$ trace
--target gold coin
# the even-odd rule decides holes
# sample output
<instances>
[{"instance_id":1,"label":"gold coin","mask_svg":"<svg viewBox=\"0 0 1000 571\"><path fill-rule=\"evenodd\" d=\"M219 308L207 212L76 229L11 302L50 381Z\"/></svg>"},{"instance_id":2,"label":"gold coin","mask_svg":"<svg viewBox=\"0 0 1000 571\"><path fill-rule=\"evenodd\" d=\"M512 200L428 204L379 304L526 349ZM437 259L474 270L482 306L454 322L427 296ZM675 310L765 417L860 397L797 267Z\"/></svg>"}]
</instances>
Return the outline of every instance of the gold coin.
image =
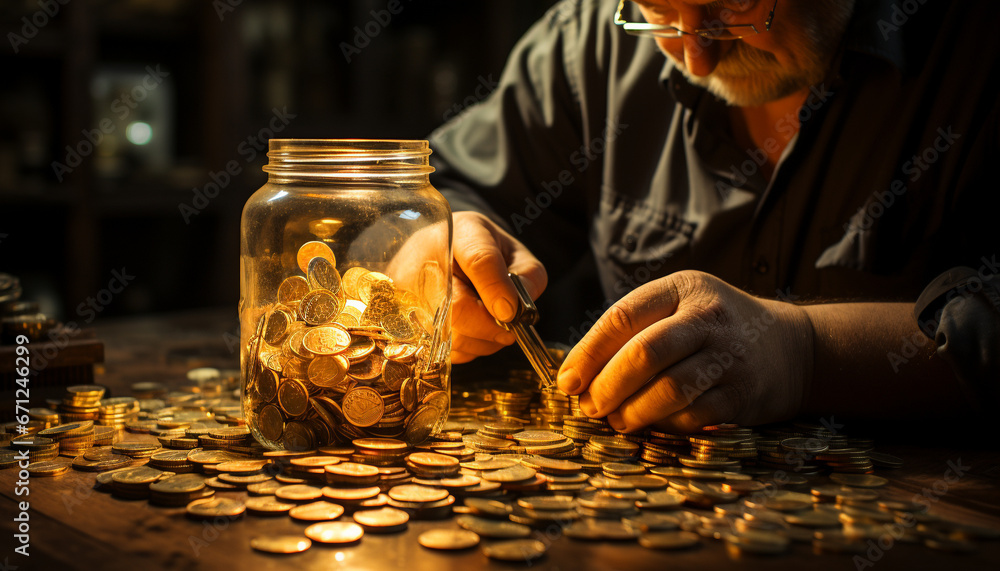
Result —
<instances>
[{"instance_id":1,"label":"gold coin","mask_svg":"<svg viewBox=\"0 0 1000 571\"><path fill-rule=\"evenodd\" d=\"M359 427L366 427L374 425L382 418L385 407L382 397L377 391L369 387L359 386L347 392L342 400L342 407L345 418L353 425Z\"/></svg>"},{"instance_id":2,"label":"gold coin","mask_svg":"<svg viewBox=\"0 0 1000 571\"><path fill-rule=\"evenodd\" d=\"M327 486L322 489L325 497L335 501L357 502L377 497L382 490L377 486L363 487L342 488Z\"/></svg>"},{"instance_id":3,"label":"gold coin","mask_svg":"<svg viewBox=\"0 0 1000 571\"><path fill-rule=\"evenodd\" d=\"M391 299L393 295L392 280L387 276L379 272L369 272L359 277L357 288L358 299L367 305L371 305L372 299Z\"/></svg>"},{"instance_id":4,"label":"gold coin","mask_svg":"<svg viewBox=\"0 0 1000 571\"><path fill-rule=\"evenodd\" d=\"M278 390L278 402L284 412L290 416L296 417L305 413L308 409L308 392L303 383L295 379L285 379L281 384Z\"/></svg>"},{"instance_id":5,"label":"gold coin","mask_svg":"<svg viewBox=\"0 0 1000 571\"><path fill-rule=\"evenodd\" d=\"M258 429L264 438L271 441L276 441L280 438L284 428L284 419L279 408L273 404L269 404L260 409L259 416Z\"/></svg>"},{"instance_id":6,"label":"gold coin","mask_svg":"<svg viewBox=\"0 0 1000 571\"><path fill-rule=\"evenodd\" d=\"M316 542L328 544L346 544L355 542L361 539L364 534L364 529L356 523L352 522L324 522L311 525L305 529L305 536Z\"/></svg>"},{"instance_id":7,"label":"gold coin","mask_svg":"<svg viewBox=\"0 0 1000 571\"><path fill-rule=\"evenodd\" d=\"M319 257L315 257L309 263L307 271L308 280L310 285L313 289L324 289L329 291L334 294L340 293L341 287L341 276L337 271L335 265L325 258Z\"/></svg>"},{"instance_id":8,"label":"gold coin","mask_svg":"<svg viewBox=\"0 0 1000 571\"><path fill-rule=\"evenodd\" d=\"M372 353L368 358L358 361L353 361L347 374L352 378L361 381L370 381L380 377L385 359L376 353Z\"/></svg>"},{"instance_id":9,"label":"gold coin","mask_svg":"<svg viewBox=\"0 0 1000 571\"><path fill-rule=\"evenodd\" d=\"M412 484L403 484L395 486L388 491L388 494L391 499L398 501L418 503L425 503L439 501L448 497L449 493L447 489L430 487Z\"/></svg>"},{"instance_id":10,"label":"gold coin","mask_svg":"<svg viewBox=\"0 0 1000 571\"><path fill-rule=\"evenodd\" d=\"M379 509L358 511L353 514L353 519L367 531L385 533L400 531L405 528L409 519L409 515L404 511L389 507L384 507Z\"/></svg>"},{"instance_id":11,"label":"gold coin","mask_svg":"<svg viewBox=\"0 0 1000 571\"><path fill-rule=\"evenodd\" d=\"M252 474L260 471L270 462L267 460L233 460L226 461L216 464L215 468L219 473L240 474Z\"/></svg>"},{"instance_id":12,"label":"gold coin","mask_svg":"<svg viewBox=\"0 0 1000 571\"><path fill-rule=\"evenodd\" d=\"M401 390L403 382L412 376L413 372L410 366L394 361L386 359L383 363L381 374L383 381L390 390L397 392Z\"/></svg>"},{"instance_id":13,"label":"gold coin","mask_svg":"<svg viewBox=\"0 0 1000 571\"><path fill-rule=\"evenodd\" d=\"M455 466L459 464L459 459L447 455L430 452L416 452L407 456L407 460L420 467L435 468L443 468Z\"/></svg>"},{"instance_id":14,"label":"gold coin","mask_svg":"<svg viewBox=\"0 0 1000 571\"><path fill-rule=\"evenodd\" d=\"M418 403L417 396L417 388L419 381L414 378L407 378L400 384L400 395L401 401L406 410L413 411Z\"/></svg>"},{"instance_id":15,"label":"gold coin","mask_svg":"<svg viewBox=\"0 0 1000 571\"><path fill-rule=\"evenodd\" d=\"M277 293L277 301L284 305L295 305L310 290L309 285L306 279L300 276L292 276L285 279L279 286Z\"/></svg>"},{"instance_id":16,"label":"gold coin","mask_svg":"<svg viewBox=\"0 0 1000 571\"><path fill-rule=\"evenodd\" d=\"M409 446L403 441L390 438L360 438L352 440L352 444L357 448L389 453L404 452L408 450Z\"/></svg>"},{"instance_id":17,"label":"gold coin","mask_svg":"<svg viewBox=\"0 0 1000 571\"><path fill-rule=\"evenodd\" d=\"M377 478L379 474L378 467L350 462L343 462L338 464L325 466L324 469L328 475L333 475L348 479L354 478L358 479L362 479L374 477Z\"/></svg>"},{"instance_id":18,"label":"gold coin","mask_svg":"<svg viewBox=\"0 0 1000 571\"><path fill-rule=\"evenodd\" d=\"M305 333L302 339L302 343L305 348L312 353L318 355L333 355L344 351L351 345L351 337L346 330L336 326L312 327Z\"/></svg>"},{"instance_id":19,"label":"gold coin","mask_svg":"<svg viewBox=\"0 0 1000 571\"><path fill-rule=\"evenodd\" d=\"M417 346L409 343L389 343L383 350L383 355L388 359L404 363L408 363L413 361L415 357L417 349Z\"/></svg>"},{"instance_id":20,"label":"gold coin","mask_svg":"<svg viewBox=\"0 0 1000 571\"><path fill-rule=\"evenodd\" d=\"M279 375L275 371L268 369L257 376L257 381L255 389L258 395L263 402L268 402L274 399L277 394L277 390L279 381Z\"/></svg>"},{"instance_id":21,"label":"gold coin","mask_svg":"<svg viewBox=\"0 0 1000 571\"><path fill-rule=\"evenodd\" d=\"M286 513L297 505L293 503L280 501L273 496L269 496L254 497L248 498L245 502L246 509L257 514L264 515L277 515Z\"/></svg>"},{"instance_id":22,"label":"gold coin","mask_svg":"<svg viewBox=\"0 0 1000 571\"><path fill-rule=\"evenodd\" d=\"M388 335L398 342L404 342L413 340L416 336L416 333L411 322L398 313L391 313L384 315L381 319L381 325L386 331Z\"/></svg>"},{"instance_id":23,"label":"gold coin","mask_svg":"<svg viewBox=\"0 0 1000 571\"><path fill-rule=\"evenodd\" d=\"M339 518L344 512L344 507L336 503L320 501L295 507L288 511L288 515L300 521L328 521Z\"/></svg>"},{"instance_id":24,"label":"gold coin","mask_svg":"<svg viewBox=\"0 0 1000 571\"><path fill-rule=\"evenodd\" d=\"M409 442L415 444L421 443L427 439L433 431L434 427L441 418L444 410L433 406L425 406L408 417L405 430L405 439Z\"/></svg>"},{"instance_id":25,"label":"gold coin","mask_svg":"<svg viewBox=\"0 0 1000 571\"><path fill-rule=\"evenodd\" d=\"M310 361L307 371L307 377L312 384L321 388L332 388L341 385L347 378L347 374L350 364L346 357L342 355L333 355L329 356L320 356Z\"/></svg>"},{"instance_id":26,"label":"gold coin","mask_svg":"<svg viewBox=\"0 0 1000 571\"><path fill-rule=\"evenodd\" d=\"M375 350L376 346L375 342L371 337L357 336L352 336L351 342L347 349L341 354L349 360L353 362L362 360L366 358Z\"/></svg>"},{"instance_id":27,"label":"gold coin","mask_svg":"<svg viewBox=\"0 0 1000 571\"><path fill-rule=\"evenodd\" d=\"M314 258L318 257L326 259L332 266L336 267L336 260L333 251L326 243L318 241L310 241L302 245L297 252L296 261L299 268L304 274L308 274L308 268L309 264Z\"/></svg>"},{"instance_id":28,"label":"gold coin","mask_svg":"<svg viewBox=\"0 0 1000 571\"><path fill-rule=\"evenodd\" d=\"M296 502L316 500L324 496L322 489L317 487L303 484L285 486L278 488L274 491L274 496L278 499Z\"/></svg>"},{"instance_id":29,"label":"gold coin","mask_svg":"<svg viewBox=\"0 0 1000 571\"><path fill-rule=\"evenodd\" d=\"M289 327L295 320L293 316L287 312L281 309L275 309L267 315L263 336L264 341L273 346L277 346L284 340L288 333Z\"/></svg>"},{"instance_id":30,"label":"gold coin","mask_svg":"<svg viewBox=\"0 0 1000 571\"><path fill-rule=\"evenodd\" d=\"M306 294L299 303L298 308L299 317L305 322L310 325L319 325L324 324L332 320L340 311L340 300L328 291L320 289L321 290L313 290Z\"/></svg>"},{"instance_id":31,"label":"gold coin","mask_svg":"<svg viewBox=\"0 0 1000 571\"><path fill-rule=\"evenodd\" d=\"M246 508L243 502L235 499L214 497L212 498L200 499L190 502L187 506L186 510L188 515L196 518L213 519L220 516L234 518L243 514Z\"/></svg>"},{"instance_id":32,"label":"gold coin","mask_svg":"<svg viewBox=\"0 0 1000 571\"><path fill-rule=\"evenodd\" d=\"M480 536L470 530L438 529L433 529L425 532L418 536L418 543L424 547L431 549L444 550L459 550L471 548L479 544L480 540Z\"/></svg>"},{"instance_id":33,"label":"gold coin","mask_svg":"<svg viewBox=\"0 0 1000 571\"><path fill-rule=\"evenodd\" d=\"M512 539L498 542L482 546L482 551L488 558L506 561L527 562L541 557L546 552L547 548L545 544L540 541L531 539Z\"/></svg>"},{"instance_id":34,"label":"gold coin","mask_svg":"<svg viewBox=\"0 0 1000 571\"><path fill-rule=\"evenodd\" d=\"M293 535L280 535L278 536L268 536L256 537L251 540L251 547L258 551L275 554L290 554L303 552L309 549L312 543L309 538Z\"/></svg>"},{"instance_id":35,"label":"gold coin","mask_svg":"<svg viewBox=\"0 0 1000 571\"><path fill-rule=\"evenodd\" d=\"M358 295L358 285L361 278L365 275L369 273L369 270L361 267L351 267L342 275L342 291L346 294L348 298L356 300L360 299Z\"/></svg>"},{"instance_id":36,"label":"gold coin","mask_svg":"<svg viewBox=\"0 0 1000 571\"><path fill-rule=\"evenodd\" d=\"M29 463L27 470L32 476L41 477L48 477L60 475L68 471L73 462L73 459L63 458L48 460Z\"/></svg>"}]
</instances>

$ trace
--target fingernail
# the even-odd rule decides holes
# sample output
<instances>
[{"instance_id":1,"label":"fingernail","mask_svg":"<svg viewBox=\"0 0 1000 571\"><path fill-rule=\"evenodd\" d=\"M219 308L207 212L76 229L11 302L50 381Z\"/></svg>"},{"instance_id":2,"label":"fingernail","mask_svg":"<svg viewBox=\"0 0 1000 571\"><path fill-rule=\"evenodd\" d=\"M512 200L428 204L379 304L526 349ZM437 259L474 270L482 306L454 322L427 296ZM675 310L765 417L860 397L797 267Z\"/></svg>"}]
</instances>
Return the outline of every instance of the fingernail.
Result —
<instances>
[{"instance_id":1,"label":"fingernail","mask_svg":"<svg viewBox=\"0 0 1000 571\"><path fill-rule=\"evenodd\" d=\"M513 306L505 299L502 298L495 301L493 307L493 313L496 318L505 323L511 321L515 314Z\"/></svg>"},{"instance_id":2,"label":"fingernail","mask_svg":"<svg viewBox=\"0 0 1000 571\"><path fill-rule=\"evenodd\" d=\"M590 394L586 393L580 397L579 402L581 411L587 416L592 418L596 416L597 412L597 408Z\"/></svg>"},{"instance_id":3,"label":"fingernail","mask_svg":"<svg viewBox=\"0 0 1000 571\"><path fill-rule=\"evenodd\" d=\"M623 432L626 427L624 422L619 412L614 412L608 415L606 419L613 429L619 432Z\"/></svg>"},{"instance_id":4,"label":"fingernail","mask_svg":"<svg viewBox=\"0 0 1000 571\"><path fill-rule=\"evenodd\" d=\"M559 374L557 378L557 384L562 391L573 395L579 388L581 384L581 380L578 374L572 369L568 369Z\"/></svg>"},{"instance_id":5,"label":"fingernail","mask_svg":"<svg viewBox=\"0 0 1000 571\"><path fill-rule=\"evenodd\" d=\"M494 341L497 343L505 345L510 345L516 342L516 338L511 332L503 331L495 336Z\"/></svg>"}]
</instances>

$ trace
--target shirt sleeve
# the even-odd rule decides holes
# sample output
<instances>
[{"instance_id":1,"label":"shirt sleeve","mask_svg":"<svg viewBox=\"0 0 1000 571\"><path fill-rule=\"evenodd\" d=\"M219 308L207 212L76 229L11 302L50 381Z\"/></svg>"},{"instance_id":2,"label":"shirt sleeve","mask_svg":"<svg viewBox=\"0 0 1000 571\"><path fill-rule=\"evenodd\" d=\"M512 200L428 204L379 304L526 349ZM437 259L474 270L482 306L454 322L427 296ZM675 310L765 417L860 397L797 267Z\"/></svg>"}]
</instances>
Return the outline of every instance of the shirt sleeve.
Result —
<instances>
[{"instance_id":1,"label":"shirt sleeve","mask_svg":"<svg viewBox=\"0 0 1000 571\"><path fill-rule=\"evenodd\" d=\"M496 89L483 101L470 107L431 134L433 184L448 199L454 211L470 210L484 213L529 247L551 271L563 263L571 264L587 251L585 197L579 177L566 176L573 151L580 150L583 129L579 93L579 74L574 71L575 62L584 56L578 50L588 12L596 12L596 1L566 0L557 4L521 38L510 55Z\"/></svg>"}]
</instances>

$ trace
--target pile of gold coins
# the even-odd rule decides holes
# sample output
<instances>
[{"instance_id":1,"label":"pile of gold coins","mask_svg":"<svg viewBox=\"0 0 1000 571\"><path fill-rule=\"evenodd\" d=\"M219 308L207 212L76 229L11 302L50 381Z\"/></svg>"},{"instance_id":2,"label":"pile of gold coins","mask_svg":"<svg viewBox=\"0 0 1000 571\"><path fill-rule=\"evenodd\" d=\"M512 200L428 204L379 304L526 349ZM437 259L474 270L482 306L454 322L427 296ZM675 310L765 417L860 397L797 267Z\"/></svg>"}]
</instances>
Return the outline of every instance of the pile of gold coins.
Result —
<instances>
[{"instance_id":1,"label":"pile of gold coins","mask_svg":"<svg viewBox=\"0 0 1000 571\"><path fill-rule=\"evenodd\" d=\"M264 443L289 450L304 450L365 437L399 437L410 443L422 442L443 422L449 406L450 372L440 339L434 337L436 315L432 316L423 298L406 289L398 288L387 275L355 266L339 274L331 247L318 241L305 243L298 251L297 263L304 275L292 275L283 280L275 293L275 302L259 318L243 359L244 399L249 426Z\"/></svg>"},{"instance_id":2,"label":"pile of gold coins","mask_svg":"<svg viewBox=\"0 0 1000 571\"><path fill-rule=\"evenodd\" d=\"M975 550L978 541L1000 539L999 530L941 518L924 503L886 490L889 480L873 471L901 466L901 459L875 451L872 440L852 438L821 425L800 422L752 429L733 425L712 426L690 436L651 431L635 434L617 434L603 421L582 416L576 399L508 387L454 394L451 419L430 439L414 446L398 438L367 436L309 450L269 450L255 441L232 399L171 392L160 399L137 400L142 411L110 442L97 443L79 454L93 421L68 422L13 439L11 451L0 451L0 467L18 450L29 451L31 476L57 476L69 470L96 472L96 487L115 497L182 509L193 521L283 516L309 524L300 534L248 537L249 548L268 553L299 553L318 543L351 546L367 535L404 532L410 520L441 520L441 525L415 538L426 549L453 550L479 547L485 557L524 563L543 556L553 540L636 542L641 547L659 550L692 549L718 540L732 556L796 552L801 544L818 553L864 554L872 541L910 542L957 553ZM560 419L551 411L564 406Z\"/></svg>"}]
</instances>

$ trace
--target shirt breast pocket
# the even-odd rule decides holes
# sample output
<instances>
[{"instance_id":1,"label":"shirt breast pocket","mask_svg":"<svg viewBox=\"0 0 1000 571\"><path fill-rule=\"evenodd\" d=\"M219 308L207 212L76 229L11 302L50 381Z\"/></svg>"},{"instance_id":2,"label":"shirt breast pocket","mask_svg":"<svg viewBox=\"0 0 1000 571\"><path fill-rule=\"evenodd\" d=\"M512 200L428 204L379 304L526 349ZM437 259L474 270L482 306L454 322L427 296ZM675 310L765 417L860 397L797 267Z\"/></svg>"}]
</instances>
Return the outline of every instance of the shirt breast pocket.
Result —
<instances>
[{"instance_id":1,"label":"shirt breast pocket","mask_svg":"<svg viewBox=\"0 0 1000 571\"><path fill-rule=\"evenodd\" d=\"M689 267L691 262L691 238L694 229L692 224L675 215L663 210L654 209L643 203L634 204L620 202L607 210L604 216L604 249L610 262L615 266L615 273L640 283Z\"/></svg>"}]
</instances>

